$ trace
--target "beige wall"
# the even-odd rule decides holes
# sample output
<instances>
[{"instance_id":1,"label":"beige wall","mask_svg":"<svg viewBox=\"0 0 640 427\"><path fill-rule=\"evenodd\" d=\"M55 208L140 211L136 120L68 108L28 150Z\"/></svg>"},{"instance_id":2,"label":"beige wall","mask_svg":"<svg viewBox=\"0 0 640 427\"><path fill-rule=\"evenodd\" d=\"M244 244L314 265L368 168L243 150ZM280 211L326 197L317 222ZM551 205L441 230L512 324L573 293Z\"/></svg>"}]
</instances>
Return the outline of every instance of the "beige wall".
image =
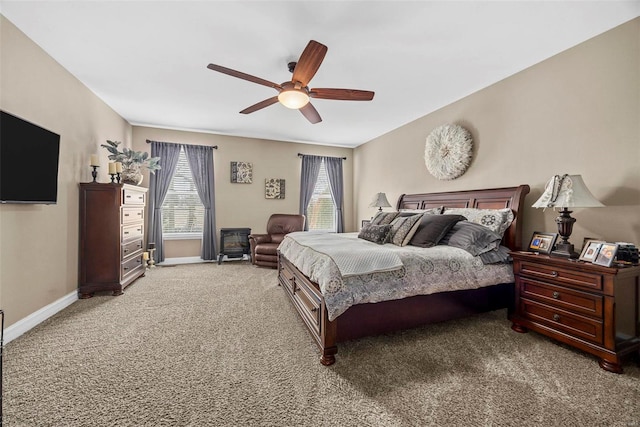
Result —
<instances>
[{"instance_id":1,"label":"beige wall","mask_svg":"<svg viewBox=\"0 0 640 427\"><path fill-rule=\"evenodd\" d=\"M601 209L579 209L573 214L578 220L572 240L577 243L585 236L640 242L640 171L638 167L640 159L640 19L635 20L361 146L356 150L131 126L8 21L0 15L0 107L61 135L58 204L53 206L35 205L0 205L0 307L6 310L6 327L76 290L78 263L78 182L90 181L89 154L100 153L101 166L98 181L107 182L107 152L98 146L107 139L119 140L138 150L148 150L145 139L192 144L219 145L215 155L217 228L245 226L262 233L271 212L298 212L300 160L296 153L345 156L345 229L355 231L360 220L371 217L375 210L367 206L374 192L385 191L392 202L403 192L443 191L529 184L533 190L526 202L530 206L540 194L545 183L553 173L581 173L595 196L608 206ZM475 157L468 172L455 181L439 181L428 174L423 161L424 139L435 126L451 122L462 124L474 134ZM554 231L553 213L529 208L525 210L525 241L534 229ZM254 165L254 184L230 184L230 161L251 161ZM283 201L264 199L264 178L286 178L287 196ZM167 257L198 255L198 242L172 242L167 249Z\"/></svg>"},{"instance_id":2,"label":"beige wall","mask_svg":"<svg viewBox=\"0 0 640 427\"><path fill-rule=\"evenodd\" d=\"M0 205L0 307L4 309L8 326L77 289L78 257L78 182L91 180L89 164L89 154L100 152L101 162L99 181L106 182L107 152L98 145L108 139L118 139L130 144L132 127L6 19L0 15L0 108L60 135L60 154L58 184L58 201L56 205ZM29 173L29 161L25 159L25 178Z\"/></svg>"},{"instance_id":3,"label":"beige wall","mask_svg":"<svg viewBox=\"0 0 640 427\"><path fill-rule=\"evenodd\" d=\"M532 190L526 200L524 238L527 243L533 231L556 231L555 213L529 208L541 194L545 184L553 174L581 174L594 195L607 206L599 209L576 209L573 215L577 220L571 240L577 247L581 246L583 237L596 237L611 241L640 242L640 17L493 85L356 148L354 166L354 200L357 219L369 218L374 210L367 205L375 192L385 192L393 205L401 193L449 191L510 186L529 184ZM463 176L453 181L439 181L428 173L424 161L424 146L427 135L436 127L446 123L457 123L469 129L474 138L474 156L471 166Z\"/></svg>"},{"instance_id":4,"label":"beige wall","mask_svg":"<svg viewBox=\"0 0 640 427\"><path fill-rule=\"evenodd\" d=\"M344 216L346 230L354 230L352 202L353 149L236 137L135 126L133 130L133 145L135 149L151 151L145 140L150 140L199 145L217 145L218 149L214 151L215 184L216 190L216 228L249 227L256 233L264 233L268 217L273 213L299 213L299 203L301 159L296 155L299 153L340 157L348 157L343 163L345 198ZM192 256L200 256L200 241L169 240L164 243L166 247L165 258ZM244 161L253 163L253 184L235 184L230 182L230 161ZM268 178L285 178L286 192L285 199L266 199L264 182ZM143 185L148 182L146 177Z\"/></svg>"}]
</instances>

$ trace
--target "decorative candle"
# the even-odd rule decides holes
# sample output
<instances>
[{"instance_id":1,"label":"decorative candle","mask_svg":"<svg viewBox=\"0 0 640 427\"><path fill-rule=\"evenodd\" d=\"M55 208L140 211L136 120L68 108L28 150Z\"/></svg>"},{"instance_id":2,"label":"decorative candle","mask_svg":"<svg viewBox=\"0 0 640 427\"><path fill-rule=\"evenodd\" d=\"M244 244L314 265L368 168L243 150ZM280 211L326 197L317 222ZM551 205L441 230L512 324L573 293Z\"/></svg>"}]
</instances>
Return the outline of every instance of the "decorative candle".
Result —
<instances>
[{"instance_id":1,"label":"decorative candle","mask_svg":"<svg viewBox=\"0 0 640 427\"><path fill-rule=\"evenodd\" d=\"M116 167L116 173L122 173L122 164L121 162L117 162L115 163Z\"/></svg>"},{"instance_id":2,"label":"decorative candle","mask_svg":"<svg viewBox=\"0 0 640 427\"><path fill-rule=\"evenodd\" d=\"M115 174L116 172L116 164L114 163L109 163L108 167L109 173L110 174Z\"/></svg>"},{"instance_id":3,"label":"decorative candle","mask_svg":"<svg viewBox=\"0 0 640 427\"><path fill-rule=\"evenodd\" d=\"M90 157L90 166L99 166L98 154L91 154Z\"/></svg>"},{"instance_id":4,"label":"decorative candle","mask_svg":"<svg viewBox=\"0 0 640 427\"><path fill-rule=\"evenodd\" d=\"M153 242L149 242L148 247L148 249L155 249L155 243Z\"/></svg>"},{"instance_id":5,"label":"decorative candle","mask_svg":"<svg viewBox=\"0 0 640 427\"><path fill-rule=\"evenodd\" d=\"M147 252L143 252L143 260L147 261L148 259L149 261L149 253Z\"/></svg>"}]
</instances>

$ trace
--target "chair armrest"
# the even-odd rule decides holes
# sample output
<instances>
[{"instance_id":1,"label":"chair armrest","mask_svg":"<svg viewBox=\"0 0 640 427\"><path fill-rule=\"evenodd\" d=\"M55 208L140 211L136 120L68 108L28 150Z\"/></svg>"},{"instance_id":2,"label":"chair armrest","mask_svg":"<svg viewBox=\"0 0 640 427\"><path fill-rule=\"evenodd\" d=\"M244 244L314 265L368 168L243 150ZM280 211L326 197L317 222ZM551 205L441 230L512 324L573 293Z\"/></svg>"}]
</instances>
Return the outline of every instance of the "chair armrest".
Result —
<instances>
[{"instance_id":1,"label":"chair armrest","mask_svg":"<svg viewBox=\"0 0 640 427\"><path fill-rule=\"evenodd\" d=\"M267 234L251 234L250 236L249 234L249 239L254 241L256 245L257 244L266 243L270 243L271 241L271 235Z\"/></svg>"}]
</instances>

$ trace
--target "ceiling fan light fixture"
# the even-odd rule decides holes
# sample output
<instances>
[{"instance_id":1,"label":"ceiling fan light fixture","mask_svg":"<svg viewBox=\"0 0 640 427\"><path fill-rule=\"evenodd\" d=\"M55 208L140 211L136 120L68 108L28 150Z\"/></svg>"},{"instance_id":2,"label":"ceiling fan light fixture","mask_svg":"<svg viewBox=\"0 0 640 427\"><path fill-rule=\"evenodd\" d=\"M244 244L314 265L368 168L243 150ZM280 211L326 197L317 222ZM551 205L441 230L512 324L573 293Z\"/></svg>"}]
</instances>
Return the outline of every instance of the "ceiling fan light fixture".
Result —
<instances>
[{"instance_id":1,"label":"ceiling fan light fixture","mask_svg":"<svg viewBox=\"0 0 640 427\"><path fill-rule=\"evenodd\" d=\"M299 109L305 106L309 101L309 97L304 91L293 89L281 91L278 97L279 102L286 107L292 109Z\"/></svg>"}]
</instances>

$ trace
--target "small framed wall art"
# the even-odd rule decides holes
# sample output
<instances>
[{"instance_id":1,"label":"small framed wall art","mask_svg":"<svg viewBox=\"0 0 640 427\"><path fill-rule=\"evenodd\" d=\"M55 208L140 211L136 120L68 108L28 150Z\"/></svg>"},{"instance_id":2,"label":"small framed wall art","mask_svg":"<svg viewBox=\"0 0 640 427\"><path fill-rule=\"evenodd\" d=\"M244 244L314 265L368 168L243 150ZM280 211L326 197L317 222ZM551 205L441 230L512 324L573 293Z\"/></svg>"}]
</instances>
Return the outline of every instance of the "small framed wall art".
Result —
<instances>
[{"instance_id":1,"label":"small framed wall art","mask_svg":"<svg viewBox=\"0 0 640 427\"><path fill-rule=\"evenodd\" d=\"M609 267L612 265L615 258L618 247L618 245L614 243L602 243L598 252L593 262L595 264L604 266Z\"/></svg>"},{"instance_id":2,"label":"small framed wall art","mask_svg":"<svg viewBox=\"0 0 640 427\"><path fill-rule=\"evenodd\" d=\"M248 162L243 162L231 161L231 183L242 183L251 184L253 179L252 168L252 163Z\"/></svg>"},{"instance_id":3,"label":"small framed wall art","mask_svg":"<svg viewBox=\"0 0 640 427\"><path fill-rule=\"evenodd\" d=\"M285 179L269 178L265 180L265 199L285 199Z\"/></svg>"},{"instance_id":4,"label":"small framed wall art","mask_svg":"<svg viewBox=\"0 0 640 427\"><path fill-rule=\"evenodd\" d=\"M584 243L582 251L580 255L579 260L587 262L593 262L596 257L597 256L602 244L606 242L595 240L588 240Z\"/></svg>"},{"instance_id":5,"label":"small framed wall art","mask_svg":"<svg viewBox=\"0 0 640 427\"><path fill-rule=\"evenodd\" d=\"M550 254L556 241L558 234L556 233L545 233L536 231L533 234L530 242L528 248L529 251L544 254Z\"/></svg>"}]
</instances>

